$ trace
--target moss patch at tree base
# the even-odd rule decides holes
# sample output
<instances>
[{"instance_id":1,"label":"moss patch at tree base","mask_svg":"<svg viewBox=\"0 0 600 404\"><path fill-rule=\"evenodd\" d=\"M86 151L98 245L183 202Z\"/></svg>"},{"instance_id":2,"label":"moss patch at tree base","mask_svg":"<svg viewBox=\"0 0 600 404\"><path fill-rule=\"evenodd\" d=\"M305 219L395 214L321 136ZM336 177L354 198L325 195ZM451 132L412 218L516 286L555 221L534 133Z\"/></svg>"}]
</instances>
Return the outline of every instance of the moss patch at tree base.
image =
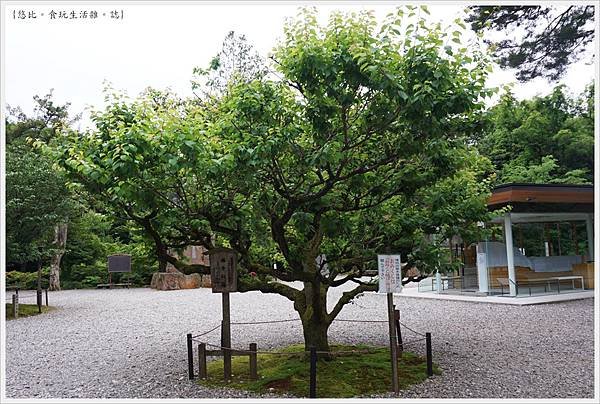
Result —
<instances>
[{"instance_id":1,"label":"moss patch at tree base","mask_svg":"<svg viewBox=\"0 0 600 404\"><path fill-rule=\"evenodd\" d=\"M320 359L317 364L317 397L327 398L362 397L391 391L391 369L389 349L381 347L371 347L363 345L347 346L336 345L330 348L334 354L330 360ZM211 361L207 363L208 379L198 381L202 385L218 387L225 386L258 393L278 393L300 397L308 397L309 385L309 359L307 354L301 354L304 350L304 346L294 345L273 353L296 353L296 355L258 354L258 380L249 380L249 358L245 356L236 356L232 358L232 371L233 377L231 383L225 383L223 379L223 359ZM403 389L427 379L427 370L426 359L405 351L399 359L399 387ZM335 352L352 350L367 351L363 353L341 354L336 355ZM441 374L438 368L434 363L434 374Z\"/></svg>"},{"instance_id":2,"label":"moss patch at tree base","mask_svg":"<svg viewBox=\"0 0 600 404\"><path fill-rule=\"evenodd\" d=\"M19 304L19 318L24 317L32 316L40 314L38 311L38 306L31 304ZM6 320L10 320L14 319L13 312L13 305L10 303L6 303ZM42 305L42 313L46 313L54 308Z\"/></svg>"}]
</instances>

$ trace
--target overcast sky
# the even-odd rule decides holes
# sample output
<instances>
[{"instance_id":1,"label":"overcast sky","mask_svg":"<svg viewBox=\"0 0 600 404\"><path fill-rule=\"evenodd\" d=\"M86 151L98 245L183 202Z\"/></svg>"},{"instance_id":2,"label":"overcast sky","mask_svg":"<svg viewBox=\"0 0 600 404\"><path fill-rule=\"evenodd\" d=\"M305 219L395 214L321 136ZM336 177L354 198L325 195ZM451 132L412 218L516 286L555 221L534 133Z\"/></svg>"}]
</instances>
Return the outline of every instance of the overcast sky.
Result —
<instances>
[{"instance_id":1,"label":"overcast sky","mask_svg":"<svg viewBox=\"0 0 600 404\"><path fill-rule=\"evenodd\" d=\"M109 81L114 88L127 91L133 97L146 87L164 88L168 87L182 95L191 95L190 81L194 65L206 67L211 58L217 53L226 34L231 30L244 34L262 55L267 55L281 35L285 17L294 17L301 3L239 4L129 4L99 5L83 2L43 3L32 5L4 2L4 70L5 76L4 101L12 106L20 106L29 114L33 106L32 96L44 94L53 87L56 101L72 103L71 113L81 112L89 105L99 107L103 105L103 81ZM580 92L593 79L594 69L589 57L572 67L562 81L574 92ZM374 9L381 18L400 3L371 3L364 7L356 3L317 3L321 18L325 21L328 14L335 9L349 10ZM554 87L541 78L525 84L517 84L513 89L518 98L547 94ZM449 23L462 13L464 6L435 4L428 5L431 13L430 19ZM515 81L513 72L496 70L492 75L489 84L494 86ZM87 11L88 19L59 19L59 11L80 13ZM109 16L114 9L124 18L114 19ZM97 11L97 19L89 18L91 11ZM26 12L27 18L19 19L20 10ZM30 10L35 12L37 18L28 18ZM50 17L52 10L57 13L55 20Z\"/></svg>"}]
</instances>

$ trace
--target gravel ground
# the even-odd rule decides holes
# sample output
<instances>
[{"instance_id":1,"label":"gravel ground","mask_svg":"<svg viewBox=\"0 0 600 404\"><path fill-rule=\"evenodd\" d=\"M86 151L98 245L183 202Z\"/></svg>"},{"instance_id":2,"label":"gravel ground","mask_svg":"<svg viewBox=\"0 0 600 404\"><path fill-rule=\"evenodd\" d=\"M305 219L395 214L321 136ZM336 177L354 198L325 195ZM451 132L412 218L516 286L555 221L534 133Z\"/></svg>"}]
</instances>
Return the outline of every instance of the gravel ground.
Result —
<instances>
[{"instance_id":1,"label":"gravel ground","mask_svg":"<svg viewBox=\"0 0 600 404\"><path fill-rule=\"evenodd\" d=\"M161 292L142 289L82 290L50 292L48 301L57 309L43 315L6 322L6 396L10 398L198 398L253 397L252 394L226 389L207 389L187 380L185 333L196 334L220 324L220 296L206 289ZM444 373L402 392L400 397L443 398L593 398L594 382L594 299L523 307L396 297L394 302L401 311L401 321L420 332L432 332L434 360ZM232 322L260 321L297 318L291 302L279 296L257 293L231 294ZM301 326L296 322L262 325L232 325L233 346L244 347L256 341L260 350L302 342ZM329 329L332 342L385 345L388 341L386 324L337 322ZM340 319L385 319L385 296L371 293L361 297L342 311ZM207 335L206 342L219 344L219 331ZM413 343L413 351L424 355L424 342ZM405 341L416 339L408 330L402 329ZM329 291L337 301L340 292Z\"/></svg>"}]
</instances>

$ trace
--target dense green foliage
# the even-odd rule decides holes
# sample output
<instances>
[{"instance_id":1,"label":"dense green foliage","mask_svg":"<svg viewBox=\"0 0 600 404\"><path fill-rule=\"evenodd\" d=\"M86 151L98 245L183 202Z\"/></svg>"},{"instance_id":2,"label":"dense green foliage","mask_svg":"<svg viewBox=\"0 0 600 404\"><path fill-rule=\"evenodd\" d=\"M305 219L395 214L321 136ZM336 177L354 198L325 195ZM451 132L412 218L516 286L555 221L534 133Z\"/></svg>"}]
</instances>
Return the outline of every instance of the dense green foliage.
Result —
<instances>
[{"instance_id":1,"label":"dense green foliage","mask_svg":"<svg viewBox=\"0 0 600 404\"><path fill-rule=\"evenodd\" d=\"M68 210L68 202L65 182L54 172L48 159L40 157L35 153L24 147L10 147L6 155L7 170L6 177L6 219L11 225L7 226L6 239L7 261L17 264L24 264L30 262L39 262L47 260L53 251L52 246L55 225L65 219L65 214Z\"/></svg>"},{"instance_id":2,"label":"dense green foliage","mask_svg":"<svg viewBox=\"0 0 600 404\"><path fill-rule=\"evenodd\" d=\"M503 39L496 41L487 41L493 48L501 66L517 69L516 77L522 82L538 77L544 77L554 81L562 77L568 66L580 59L594 39L594 5L542 6L537 5L517 6L479 6L471 7L471 14L467 20L476 32L496 33L501 32ZM517 37L512 36L508 32L516 33Z\"/></svg>"},{"instance_id":3,"label":"dense green foliage","mask_svg":"<svg viewBox=\"0 0 600 404\"><path fill-rule=\"evenodd\" d=\"M497 105L490 109L486 117L482 136L477 141L480 153L490 158L496 167L498 184L514 182L539 183L560 183L581 184L593 182L594 162L593 156L594 142L594 88L591 84L579 98L571 99L565 92L564 86L558 86L547 96L521 101L517 101L510 92L505 94Z\"/></svg>"},{"instance_id":4,"label":"dense green foliage","mask_svg":"<svg viewBox=\"0 0 600 404\"><path fill-rule=\"evenodd\" d=\"M51 160L32 149L31 141L50 142L56 134L67 122L67 106L54 105L51 92L44 97L35 97L36 106L34 118L28 118L18 109L9 109L6 125L6 221L11 224L6 227L6 241L7 263L24 267L29 263L34 263L36 267L40 264L46 262L53 253L54 227L68 219L72 205L68 193L65 180L53 169Z\"/></svg>"},{"instance_id":5,"label":"dense green foliage","mask_svg":"<svg viewBox=\"0 0 600 404\"><path fill-rule=\"evenodd\" d=\"M67 249L62 266L64 275L63 287L90 287L107 280L106 255L113 253L132 253L134 272L131 277L133 282L140 285L148 284L155 259L148 254L139 236L131 237L136 231L122 221L120 227L116 227L117 220L91 211L81 193L73 192L61 171L53 166L53 160L32 144L43 144L50 148L55 147L57 133L72 125L78 119L69 120L68 112L69 104L59 105L54 101L51 92L43 97L34 97L35 109L33 116L28 118L19 108L8 108L6 124L6 208L6 219L8 224L6 234L7 270L6 279L7 285L30 289L36 288L36 271L38 264L47 265L56 248L54 244L55 226L59 223L69 223L69 233ZM49 271L45 268L42 272L42 286L47 288Z\"/></svg>"},{"instance_id":6,"label":"dense green foliage","mask_svg":"<svg viewBox=\"0 0 600 404\"><path fill-rule=\"evenodd\" d=\"M110 219L105 215L86 210L82 215L73 218L70 223L70 231L68 247L63 260L63 287L68 288L95 287L98 283L108 283L107 256L114 254L130 254L132 258L132 273L118 273L112 274L113 282L127 281L139 286L150 285L151 276L156 270L156 259L143 240L136 229L126 222L120 222L115 219Z\"/></svg>"},{"instance_id":7,"label":"dense green foliage","mask_svg":"<svg viewBox=\"0 0 600 404\"><path fill-rule=\"evenodd\" d=\"M331 351L360 351L354 355L346 353L336 357L332 360L319 360L317 364L317 397L337 398L364 397L389 391L391 384L389 349L377 347L334 345ZM258 372L258 380L250 381L248 357L233 357L232 366L233 380L229 383L223 382L223 360L216 360L208 363L208 378L199 383L211 386L226 386L259 393L275 392L281 394L290 394L296 397L307 397L309 390L309 362L307 357L301 353L305 350L303 346L291 346L272 354L257 354ZM403 352L398 361L398 379L400 388L404 389L423 381L427 378L426 360L409 352ZM434 374L441 374L439 368L434 363ZM282 355L278 352L290 353L292 355Z\"/></svg>"},{"instance_id":8,"label":"dense green foliage","mask_svg":"<svg viewBox=\"0 0 600 404\"><path fill-rule=\"evenodd\" d=\"M454 27L428 26L410 6L390 14L379 28L372 13L348 14L333 13L326 27L318 24L314 10L305 10L285 27L284 37L272 55L274 75L249 78L235 73L223 93L198 100L182 100L172 94L149 90L136 100L114 97L105 110L93 114L97 129L83 135L66 132L61 146L52 151L66 173L112 215L134 221L152 241L162 271L168 261L183 271L208 271L179 261L172 251L187 245L230 246L237 252L240 265L239 290L278 293L292 300L303 321L306 342L328 350L327 329L344 305L364 291L375 290L376 283L359 281L366 271L376 269L375 254L388 250L402 253L410 266L419 264L424 274L440 265L440 240L457 231L472 231L487 214L484 203L489 191L489 163L470 146L464 129L483 111L485 97L493 93L484 86L490 61L475 42L464 45L460 39L465 26L459 19ZM328 312L326 290L348 282L359 283ZM303 282L303 289L295 289L272 279ZM325 255L329 272L322 271L315 261Z\"/></svg>"}]
</instances>

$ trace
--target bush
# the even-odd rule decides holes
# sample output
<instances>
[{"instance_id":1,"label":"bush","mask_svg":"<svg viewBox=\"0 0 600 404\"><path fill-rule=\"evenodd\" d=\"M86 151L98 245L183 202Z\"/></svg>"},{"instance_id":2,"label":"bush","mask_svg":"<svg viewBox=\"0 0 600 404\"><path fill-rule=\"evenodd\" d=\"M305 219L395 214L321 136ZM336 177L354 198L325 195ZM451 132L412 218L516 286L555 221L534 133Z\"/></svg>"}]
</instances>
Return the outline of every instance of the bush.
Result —
<instances>
[{"instance_id":1,"label":"bush","mask_svg":"<svg viewBox=\"0 0 600 404\"><path fill-rule=\"evenodd\" d=\"M95 287L100 283L104 283L102 278L98 276L86 276L81 283L84 288Z\"/></svg>"},{"instance_id":2,"label":"bush","mask_svg":"<svg viewBox=\"0 0 600 404\"><path fill-rule=\"evenodd\" d=\"M65 281L61 281L61 288L64 289L83 289L84 287L82 283L83 282L66 280Z\"/></svg>"},{"instance_id":3,"label":"bush","mask_svg":"<svg viewBox=\"0 0 600 404\"><path fill-rule=\"evenodd\" d=\"M68 280L78 282L85 284L85 279L90 278L95 278L99 281L96 283L104 283L108 281L108 274L106 264L99 261L97 261L90 265L84 264L79 264L71 266Z\"/></svg>"},{"instance_id":4,"label":"bush","mask_svg":"<svg viewBox=\"0 0 600 404\"><path fill-rule=\"evenodd\" d=\"M10 271L6 273L6 288L33 289L37 289L37 272L30 272ZM49 268L43 268L42 271L42 288L47 288L48 284L49 272L50 272Z\"/></svg>"}]
</instances>

